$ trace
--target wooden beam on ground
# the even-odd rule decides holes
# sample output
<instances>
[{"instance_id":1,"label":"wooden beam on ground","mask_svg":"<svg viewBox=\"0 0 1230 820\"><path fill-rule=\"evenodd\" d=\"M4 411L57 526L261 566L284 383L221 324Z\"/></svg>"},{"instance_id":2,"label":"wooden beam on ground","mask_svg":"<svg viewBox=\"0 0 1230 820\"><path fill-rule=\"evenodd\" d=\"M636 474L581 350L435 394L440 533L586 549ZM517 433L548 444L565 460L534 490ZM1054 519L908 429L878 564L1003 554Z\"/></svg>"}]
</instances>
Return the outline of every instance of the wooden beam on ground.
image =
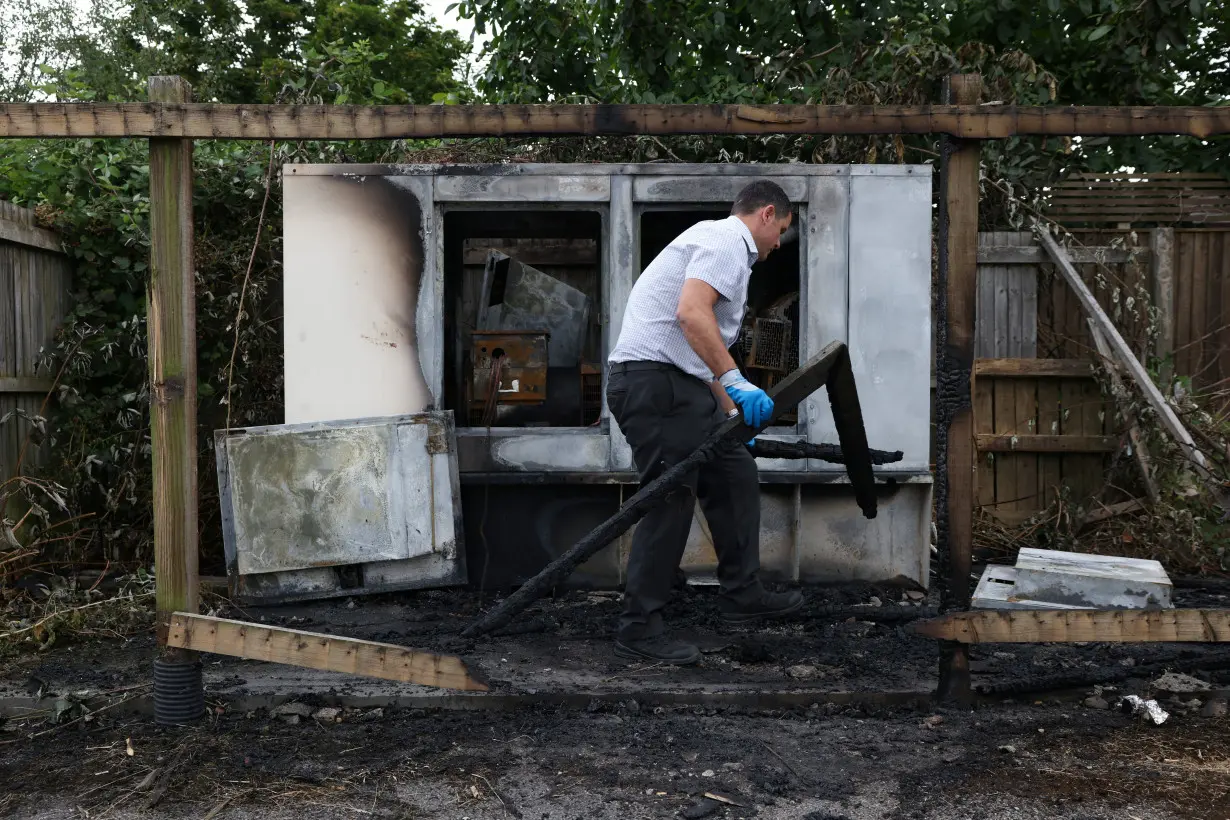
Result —
<instances>
[{"instance_id":1,"label":"wooden beam on ground","mask_svg":"<svg viewBox=\"0 0 1230 820\"><path fill-rule=\"evenodd\" d=\"M1117 437L1105 435L1088 435L976 434L975 439L976 447L979 452L1023 452L1046 453L1102 453L1117 451L1119 444Z\"/></svg>"},{"instance_id":2,"label":"wooden beam on ground","mask_svg":"<svg viewBox=\"0 0 1230 820\"><path fill-rule=\"evenodd\" d=\"M147 321L149 359L157 634L164 645L172 611L198 611L197 437L196 410L197 386L195 296L193 253L193 145L189 139L150 139L149 161L151 255ZM152 77L149 81L150 99L166 102L186 102L192 93L189 84L180 77ZM164 652L167 659L182 653Z\"/></svg>"},{"instance_id":3,"label":"wooden beam on ground","mask_svg":"<svg viewBox=\"0 0 1230 820\"><path fill-rule=\"evenodd\" d=\"M945 513L943 551L948 573L943 606L967 609L970 601L973 542L973 515L977 482L972 405L974 386L974 347L976 310L979 183L981 143L965 139L945 141L942 150L940 205L940 259L944 306L943 346L938 346L937 375L940 381L937 393L943 437ZM967 703L971 697L968 649L952 643L941 645L938 698ZM945 103L975 106L980 97L982 82L979 74L952 75L945 81Z\"/></svg>"},{"instance_id":4,"label":"wooden beam on ground","mask_svg":"<svg viewBox=\"0 0 1230 820\"><path fill-rule=\"evenodd\" d=\"M988 358L975 360L975 375L991 377L1054 378L1092 378L1094 374L1093 363L1084 359Z\"/></svg>"},{"instance_id":5,"label":"wooden beam on ground","mask_svg":"<svg viewBox=\"0 0 1230 820\"><path fill-rule=\"evenodd\" d=\"M1150 460L1136 419L1133 414L1127 414L1128 434L1132 457L1140 475L1150 503L1157 503L1160 497L1158 488L1151 474ZM1093 319L1086 319L1094 342L1108 377L1111 383L1112 395L1117 403L1126 404L1131 398L1120 374L1109 344Z\"/></svg>"},{"instance_id":6,"label":"wooden beam on ground","mask_svg":"<svg viewBox=\"0 0 1230 820\"><path fill-rule=\"evenodd\" d=\"M1029 245L1018 246L1012 245L983 245L978 248L978 263L990 265L1038 265L1047 259L1044 252L1040 247ZM1124 248L1102 247L1081 247L1071 249L1071 257L1076 264L1087 263L1122 264L1133 258L1133 252ZM1149 256L1148 251L1138 251L1134 253L1138 259Z\"/></svg>"},{"instance_id":7,"label":"wooden beam on ground","mask_svg":"<svg viewBox=\"0 0 1230 820\"><path fill-rule=\"evenodd\" d=\"M1065 250L1058 245L1045 226L1035 223L1035 232L1071 290L1082 304L1087 315L1102 333L1117 358L1132 377L1158 416L1220 502L1222 494L1218 483L1208 470L1206 460L1187 431L1109 317L1103 310L1073 265Z\"/></svg>"},{"instance_id":8,"label":"wooden beam on ground","mask_svg":"<svg viewBox=\"0 0 1230 820\"><path fill-rule=\"evenodd\" d=\"M1230 642L1230 609L1176 609L1172 610L989 610L954 613L914 623L910 628L916 635L967 644L973 643L1144 642Z\"/></svg>"},{"instance_id":9,"label":"wooden beam on ground","mask_svg":"<svg viewBox=\"0 0 1230 820\"><path fill-rule=\"evenodd\" d=\"M197 652L203 652L443 688L470 691L487 691L489 686L458 657L417 651L390 644L205 616L184 612L174 612L171 617L167 645Z\"/></svg>"},{"instance_id":10,"label":"wooden beam on ground","mask_svg":"<svg viewBox=\"0 0 1230 820\"><path fill-rule=\"evenodd\" d=\"M317 139L345 140L499 136L735 134L913 134L942 133L965 139L1000 139L1015 136L1081 136L1183 135L1203 138L1230 133L1230 109L1211 107L900 105L868 106L679 104L675 105L414 105L399 106L187 104L155 99L148 103L0 103L0 138L152 137L156 138L288 140Z\"/></svg>"}]
</instances>

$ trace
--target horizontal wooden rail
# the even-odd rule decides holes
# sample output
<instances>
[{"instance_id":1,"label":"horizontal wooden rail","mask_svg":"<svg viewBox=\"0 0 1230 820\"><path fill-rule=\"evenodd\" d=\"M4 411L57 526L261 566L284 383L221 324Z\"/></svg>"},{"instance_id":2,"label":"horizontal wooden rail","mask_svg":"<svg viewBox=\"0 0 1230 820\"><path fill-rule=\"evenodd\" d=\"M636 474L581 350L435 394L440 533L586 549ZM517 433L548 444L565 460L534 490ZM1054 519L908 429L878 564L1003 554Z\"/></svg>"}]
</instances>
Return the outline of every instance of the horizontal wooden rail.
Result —
<instances>
[{"instance_id":1,"label":"horizontal wooden rail","mask_svg":"<svg viewBox=\"0 0 1230 820\"><path fill-rule=\"evenodd\" d=\"M39 377L0 377L0 394L22 393L27 394L47 394L55 388L55 380Z\"/></svg>"},{"instance_id":2,"label":"horizontal wooden rail","mask_svg":"<svg viewBox=\"0 0 1230 820\"><path fill-rule=\"evenodd\" d=\"M166 645L184 649L443 688L471 691L485 691L490 687L457 657L417 651L395 645L180 612L174 612L172 616Z\"/></svg>"},{"instance_id":3,"label":"horizontal wooden rail","mask_svg":"<svg viewBox=\"0 0 1230 820\"><path fill-rule=\"evenodd\" d=\"M988 265L1036 265L1049 260L1042 249L1036 245L1014 246L999 246L986 245L978 247L977 255L978 263ZM1133 259L1145 265L1150 258L1150 252L1146 249L1139 249L1133 252L1122 248L1098 247L1071 248L1070 254L1075 263L1085 263L1120 264Z\"/></svg>"},{"instance_id":4,"label":"horizontal wooden rail","mask_svg":"<svg viewBox=\"0 0 1230 820\"><path fill-rule=\"evenodd\" d=\"M981 611L961 612L914 623L911 631L921 636L964 643L1120 642L1230 642L1230 609L1178 609L1173 610L1083 610Z\"/></svg>"},{"instance_id":5,"label":"horizontal wooden rail","mask_svg":"<svg viewBox=\"0 0 1230 820\"><path fill-rule=\"evenodd\" d=\"M1095 372L1092 361L1081 359L996 358L975 359L975 375L989 377L1013 377L1034 378L1038 377L1061 378L1094 378Z\"/></svg>"},{"instance_id":6,"label":"horizontal wooden rail","mask_svg":"<svg viewBox=\"0 0 1230 820\"><path fill-rule=\"evenodd\" d=\"M754 134L945 134L968 139L994 139L1028 135L1047 136L1185 135L1203 138L1230 133L1230 108L1193 107L1005 106L900 105L866 106L773 105L763 106L707 104L675 105L501 105L360 106L243 105L191 103L0 103L0 138L125 137L177 137L197 139L355 139L575 135Z\"/></svg>"},{"instance_id":7,"label":"horizontal wooden rail","mask_svg":"<svg viewBox=\"0 0 1230 820\"><path fill-rule=\"evenodd\" d=\"M981 452L1023 452L1046 453L1090 453L1113 452L1119 448L1118 439L1114 436L1092 435L1045 435L975 434L976 448Z\"/></svg>"},{"instance_id":8,"label":"horizontal wooden rail","mask_svg":"<svg viewBox=\"0 0 1230 820\"><path fill-rule=\"evenodd\" d=\"M63 247L59 236L55 233L42 228L27 225L0 217L0 242L6 242L58 253L63 253Z\"/></svg>"}]
</instances>

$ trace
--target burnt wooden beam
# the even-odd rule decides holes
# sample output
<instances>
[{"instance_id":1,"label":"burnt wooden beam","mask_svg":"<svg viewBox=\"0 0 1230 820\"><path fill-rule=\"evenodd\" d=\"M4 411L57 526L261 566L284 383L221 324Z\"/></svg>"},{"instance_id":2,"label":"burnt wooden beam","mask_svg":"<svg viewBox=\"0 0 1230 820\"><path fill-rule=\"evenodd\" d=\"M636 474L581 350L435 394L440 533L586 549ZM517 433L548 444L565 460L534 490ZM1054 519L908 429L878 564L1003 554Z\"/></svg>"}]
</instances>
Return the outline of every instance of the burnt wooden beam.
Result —
<instances>
[{"instance_id":1,"label":"burnt wooden beam","mask_svg":"<svg viewBox=\"0 0 1230 820\"><path fill-rule=\"evenodd\" d=\"M746 425L741 415L724 422L690 455L641 488L612 516L558 557L496 607L467 626L460 634L466 639L502 628L539 597L560 583L581 564L628 530L685 482L691 473L713 458L725 447L742 446L784 413L788 413L819 388L826 385L841 447L847 461L845 466L858 504L867 518L875 518L877 503L874 476L848 350L844 343L834 342L767 392L774 401L773 418L757 429Z\"/></svg>"},{"instance_id":2,"label":"burnt wooden beam","mask_svg":"<svg viewBox=\"0 0 1230 820\"><path fill-rule=\"evenodd\" d=\"M945 609L967 609L970 603L976 468L972 408L977 265L980 144L962 133L961 139L945 138L941 149L939 261L942 305L940 339L937 348L937 407L940 456L936 467L942 481L937 506L942 514L937 526L946 579L941 602ZM958 643L941 643L938 698L966 703L972 698L968 649ZM951 75L944 84L945 102L971 106L978 102L982 84L980 74Z\"/></svg>"},{"instance_id":3,"label":"burnt wooden beam","mask_svg":"<svg viewBox=\"0 0 1230 820\"><path fill-rule=\"evenodd\" d=\"M1230 642L1230 609L1130 610L989 610L952 613L938 618L915 622L906 628L920 636L962 643L1142 642Z\"/></svg>"},{"instance_id":4,"label":"burnt wooden beam","mask_svg":"<svg viewBox=\"0 0 1230 820\"><path fill-rule=\"evenodd\" d=\"M161 100L145 103L0 103L0 138L83 138L120 137L277 140L330 139L345 140L462 137L519 137L584 135L777 134L947 134L960 139L999 139L1017 136L1111 136L1180 135L1204 138L1230 133L1230 108L1183 106L982 106L966 102L942 105L767 105L763 106L708 104L654 105L412 105L396 106L199 104Z\"/></svg>"},{"instance_id":5,"label":"burnt wooden beam","mask_svg":"<svg viewBox=\"0 0 1230 820\"><path fill-rule=\"evenodd\" d=\"M754 457L770 459L815 459L833 463L844 464L846 460L840 445L828 444L817 444L804 441L788 442L759 438L748 448ZM903 451L888 451L869 449L869 455L872 465L881 465L899 462L903 459Z\"/></svg>"},{"instance_id":6,"label":"burnt wooden beam","mask_svg":"<svg viewBox=\"0 0 1230 820\"><path fill-rule=\"evenodd\" d=\"M171 617L167 645L181 649L222 655L464 691L488 691L488 684L458 657L418 651L395 645L333 635L284 628L176 611Z\"/></svg>"}]
</instances>

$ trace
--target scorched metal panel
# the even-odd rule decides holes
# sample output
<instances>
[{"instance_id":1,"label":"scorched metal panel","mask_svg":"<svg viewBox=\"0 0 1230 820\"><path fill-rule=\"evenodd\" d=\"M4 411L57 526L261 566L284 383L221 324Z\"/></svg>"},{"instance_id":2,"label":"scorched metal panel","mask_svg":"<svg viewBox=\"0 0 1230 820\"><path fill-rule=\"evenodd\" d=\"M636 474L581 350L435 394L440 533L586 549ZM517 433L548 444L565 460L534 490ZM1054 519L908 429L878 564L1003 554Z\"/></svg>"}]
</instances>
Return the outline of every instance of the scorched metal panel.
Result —
<instances>
[{"instance_id":1,"label":"scorched metal panel","mask_svg":"<svg viewBox=\"0 0 1230 820\"><path fill-rule=\"evenodd\" d=\"M454 508L457 504L456 459L451 413L427 413L412 416L325 424L253 428L218 434L219 460L224 463L222 489L227 517L228 555L240 575L409 560L436 554L454 558L457 552Z\"/></svg>"}]
</instances>

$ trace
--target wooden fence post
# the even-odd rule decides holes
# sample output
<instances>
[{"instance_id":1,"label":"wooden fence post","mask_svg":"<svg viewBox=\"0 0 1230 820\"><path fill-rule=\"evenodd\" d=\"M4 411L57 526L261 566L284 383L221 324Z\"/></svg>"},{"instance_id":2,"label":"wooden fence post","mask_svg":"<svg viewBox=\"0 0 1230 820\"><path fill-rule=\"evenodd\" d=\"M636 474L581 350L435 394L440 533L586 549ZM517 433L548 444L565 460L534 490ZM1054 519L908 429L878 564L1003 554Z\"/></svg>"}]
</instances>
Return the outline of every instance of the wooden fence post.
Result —
<instances>
[{"instance_id":1,"label":"wooden fence post","mask_svg":"<svg viewBox=\"0 0 1230 820\"><path fill-rule=\"evenodd\" d=\"M166 646L173 611L198 612L197 447L196 413L197 387L194 266L193 261L193 142L185 138L150 138L149 143L151 257L147 321L151 398L151 422L157 626L159 656L155 664L155 710L158 723L175 723L199 718L204 701L196 652ZM148 87L150 102L185 103L191 100L191 88L184 79L172 76L150 77Z\"/></svg>"},{"instance_id":2,"label":"wooden fence post","mask_svg":"<svg viewBox=\"0 0 1230 820\"><path fill-rule=\"evenodd\" d=\"M1158 227L1150 230L1151 272L1153 301L1158 313L1158 332L1155 355L1162 360L1174 353L1175 335L1175 287L1174 279L1175 245L1174 229L1169 227ZM1163 363L1160 372L1162 387L1166 388L1173 372L1173 366Z\"/></svg>"},{"instance_id":3,"label":"wooden fence post","mask_svg":"<svg viewBox=\"0 0 1230 820\"><path fill-rule=\"evenodd\" d=\"M944 600L945 608L968 609L971 590L972 532L976 471L972 406L976 297L980 142L945 138L942 152L939 253L940 279L944 292L937 366L938 387L937 410L943 437L940 450L943 461L941 483L941 541L948 577ZM943 641L941 651L938 697L966 702L971 697L968 646ZM981 90L981 77L977 74L950 75L945 84L945 104L977 105Z\"/></svg>"}]
</instances>

